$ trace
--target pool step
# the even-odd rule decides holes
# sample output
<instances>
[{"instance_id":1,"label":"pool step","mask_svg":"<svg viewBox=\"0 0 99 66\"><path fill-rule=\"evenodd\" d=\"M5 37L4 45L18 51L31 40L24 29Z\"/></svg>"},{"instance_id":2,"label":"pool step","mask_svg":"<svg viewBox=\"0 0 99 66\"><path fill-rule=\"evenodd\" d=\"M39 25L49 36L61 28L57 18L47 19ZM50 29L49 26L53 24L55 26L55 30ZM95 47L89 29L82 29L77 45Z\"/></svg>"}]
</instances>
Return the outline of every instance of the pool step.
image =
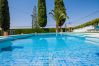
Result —
<instances>
[{"instance_id":1,"label":"pool step","mask_svg":"<svg viewBox=\"0 0 99 66\"><path fill-rule=\"evenodd\" d=\"M32 34L27 34L23 35L19 35L6 37L0 38L0 51L5 48L12 46L12 42L10 41L19 40L17 39L22 39L33 36Z\"/></svg>"}]
</instances>

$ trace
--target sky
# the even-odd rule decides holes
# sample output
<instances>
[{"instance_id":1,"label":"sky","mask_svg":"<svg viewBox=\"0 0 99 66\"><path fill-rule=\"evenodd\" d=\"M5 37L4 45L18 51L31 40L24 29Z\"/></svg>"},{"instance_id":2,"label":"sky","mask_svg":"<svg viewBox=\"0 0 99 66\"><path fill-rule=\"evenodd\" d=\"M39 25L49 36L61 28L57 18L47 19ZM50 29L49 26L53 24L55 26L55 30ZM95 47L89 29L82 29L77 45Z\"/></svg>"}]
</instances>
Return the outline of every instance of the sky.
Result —
<instances>
[{"instance_id":1,"label":"sky","mask_svg":"<svg viewBox=\"0 0 99 66\"><path fill-rule=\"evenodd\" d=\"M65 24L67 24L67 26L76 26L80 24L82 24L89 21L99 17L99 0L64 0L65 8L66 8L66 12L69 18L69 19L66 20ZM8 0L9 4L10 14L11 21L10 19L11 23L11 28L16 28L31 27L32 25L32 19L31 15L34 7L36 4L36 7L38 3L36 2L39 0ZM56 22L55 21L49 13L53 8L54 10L54 0L46 0L47 14L48 19L47 17L48 22L47 20L47 26L45 27L55 27ZM65 27L64 24L63 27Z\"/></svg>"}]
</instances>

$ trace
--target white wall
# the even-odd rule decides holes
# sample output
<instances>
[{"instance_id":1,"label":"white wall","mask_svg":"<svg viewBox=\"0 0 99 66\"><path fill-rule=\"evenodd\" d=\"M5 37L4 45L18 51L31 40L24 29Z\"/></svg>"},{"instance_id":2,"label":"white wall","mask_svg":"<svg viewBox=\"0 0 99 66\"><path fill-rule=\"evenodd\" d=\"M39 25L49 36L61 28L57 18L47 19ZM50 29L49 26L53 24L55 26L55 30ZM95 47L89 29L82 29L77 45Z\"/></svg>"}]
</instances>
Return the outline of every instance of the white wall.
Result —
<instances>
[{"instance_id":1,"label":"white wall","mask_svg":"<svg viewBox=\"0 0 99 66\"><path fill-rule=\"evenodd\" d=\"M76 29L73 30L73 32L87 32L87 30L94 29L94 27L92 26L87 26L87 27Z\"/></svg>"}]
</instances>

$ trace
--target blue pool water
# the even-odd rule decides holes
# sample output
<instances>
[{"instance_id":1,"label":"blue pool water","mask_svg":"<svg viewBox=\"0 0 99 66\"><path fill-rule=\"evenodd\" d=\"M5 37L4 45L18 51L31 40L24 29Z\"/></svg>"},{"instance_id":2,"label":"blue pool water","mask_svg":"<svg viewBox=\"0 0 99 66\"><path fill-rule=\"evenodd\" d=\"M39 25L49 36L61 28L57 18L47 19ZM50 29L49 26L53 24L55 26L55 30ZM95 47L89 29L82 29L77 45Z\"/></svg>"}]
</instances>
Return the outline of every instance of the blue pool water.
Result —
<instances>
[{"instance_id":1,"label":"blue pool water","mask_svg":"<svg viewBox=\"0 0 99 66\"><path fill-rule=\"evenodd\" d=\"M65 34L40 34L38 35L33 35L28 37L24 39L8 40L0 42L0 47L5 44L9 44L12 46L7 48L6 48L0 51L0 66L99 66L99 38L87 37L86 37L82 35L77 35L71 34L73 35ZM18 38L12 36L13 39Z\"/></svg>"}]
</instances>

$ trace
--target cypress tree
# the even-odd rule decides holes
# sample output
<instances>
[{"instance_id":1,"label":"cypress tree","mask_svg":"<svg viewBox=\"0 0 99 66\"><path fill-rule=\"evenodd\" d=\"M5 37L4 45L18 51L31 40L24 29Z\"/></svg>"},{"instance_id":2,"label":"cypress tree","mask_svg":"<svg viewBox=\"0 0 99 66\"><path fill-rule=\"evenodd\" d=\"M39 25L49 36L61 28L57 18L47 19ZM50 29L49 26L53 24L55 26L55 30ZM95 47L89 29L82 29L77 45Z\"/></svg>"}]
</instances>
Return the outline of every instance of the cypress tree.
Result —
<instances>
[{"instance_id":1,"label":"cypress tree","mask_svg":"<svg viewBox=\"0 0 99 66\"><path fill-rule=\"evenodd\" d=\"M4 32L7 32L9 30L10 26L10 17L9 10L8 1L6 0L0 0L0 11L1 23L1 27Z\"/></svg>"},{"instance_id":2,"label":"cypress tree","mask_svg":"<svg viewBox=\"0 0 99 66\"><path fill-rule=\"evenodd\" d=\"M40 28L38 23L37 16L37 8L38 7L34 6L32 14L32 29L35 29L35 32L38 32L39 27Z\"/></svg>"},{"instance_id":3,"label":"cypress tree","mask_svg":"<svg viewBox=\"0 0 99 66\"><path fill-rule=\"evenodd\" d=\"M47 19L46 8L46 0L38 0L38 22L40 27L45 27L47 23Z\"/></svg>"},{"instance_id":4,"label":"cypress tree","mask_svg":"<svg viewBox=\"0 0 99 66\"><path fill-rule=\"evenodd\" d=\"M1 15L1 0L0 1L0 29L1 27L2 18Z\"/></svg>"},{"instance_id":5,"label":"cypress tree","mask_svg":"<svg viewBox=\"0 0 99 66\"><path fill-rule=\"evenodd\" d=\"M67 15L66 12L65 6L63 0L55 0L55 5L54 10L56 22L56 28L58 32L59 30L59 26L61 29L61 26L65 23Z\"/></svg>"}]
</instances>

